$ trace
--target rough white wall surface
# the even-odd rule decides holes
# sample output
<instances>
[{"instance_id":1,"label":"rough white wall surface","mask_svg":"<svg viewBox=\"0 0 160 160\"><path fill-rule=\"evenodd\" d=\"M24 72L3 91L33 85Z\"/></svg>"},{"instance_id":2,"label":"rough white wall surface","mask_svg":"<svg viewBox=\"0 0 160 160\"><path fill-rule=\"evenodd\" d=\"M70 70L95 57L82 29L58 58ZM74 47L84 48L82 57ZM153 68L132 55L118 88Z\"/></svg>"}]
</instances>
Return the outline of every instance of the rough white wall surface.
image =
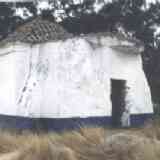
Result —
<instances>
[{"instance_id":1,"label":"rough white wall surface","mask_svg":"<svg viewBox=\"0 0 160 160\"><path fill-rule=\"evenodd\" d=\"M131 113L153 113L150 91L142 67L141 57L140 54L127 54L118 52L110 48L110 45L115 45L118 43L116 39L110 37L98 39L96 37L88 38L79 38L67 39L66 41L50 42L31 46L24 44L15 44L13 53L0 57L0 75L4 75L0 79L0 107L0 114L8 114L33 117L51 117L55 118L74 117L105 116L110 116L112 107L110 97L111 86L110 85L110 78L127 80L127 84L130 88L128 95L129 103L131 109ZM5 52L5 50L1 49L0 53Z\"/></svg>"}]
</instances>

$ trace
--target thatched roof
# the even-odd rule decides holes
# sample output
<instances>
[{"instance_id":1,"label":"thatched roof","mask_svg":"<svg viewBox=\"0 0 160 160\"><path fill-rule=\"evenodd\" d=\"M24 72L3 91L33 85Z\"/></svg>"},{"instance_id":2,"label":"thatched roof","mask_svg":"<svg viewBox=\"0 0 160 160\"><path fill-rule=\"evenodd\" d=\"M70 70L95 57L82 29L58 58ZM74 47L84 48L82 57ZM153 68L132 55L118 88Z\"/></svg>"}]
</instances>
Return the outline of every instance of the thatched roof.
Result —
<instances>
[{"instance_id":1,"label":"thatched roof","mask_svg":"<svg viewBox=\"0 0 160 160\"><path fill-rule=\"evenodd\" d=\"M62 40L68 38L72 36L72 34L68 33L63 27L55 22L50 22L52 21L45 20L40 17L38 17L17 28L15 32L8 35L5 39L0 42L4 44L11 42L15 42L15 41L27 43L33 44L38 43L42 43L47 41L58 40Z\"/></svg>"}]
</instances>

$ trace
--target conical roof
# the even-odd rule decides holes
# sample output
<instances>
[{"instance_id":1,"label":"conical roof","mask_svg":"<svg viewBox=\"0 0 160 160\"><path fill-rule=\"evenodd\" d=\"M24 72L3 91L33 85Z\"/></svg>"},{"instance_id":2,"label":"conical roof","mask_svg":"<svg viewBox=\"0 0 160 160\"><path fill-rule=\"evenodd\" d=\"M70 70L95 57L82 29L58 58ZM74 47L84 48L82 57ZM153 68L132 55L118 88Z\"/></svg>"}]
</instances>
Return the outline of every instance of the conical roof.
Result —
<instances>
[{"instance_id":1,"label":"conical roof","mask_svg":"<svg viewBox=\"0 0 160 160\"><path fill-rule=\"evenodd\" d=\"M18 41L19 42L29 43L33 44L37 43L41 43L54 40L61 40L66 39L72 37L72 34L68 33L62 26L55 22L50 22L52 21L45 20L40 17L38 17L17 28L15 32L10 34L3 40L2 39L3 44L6 43Z\"/></svg>"}]
</instances>

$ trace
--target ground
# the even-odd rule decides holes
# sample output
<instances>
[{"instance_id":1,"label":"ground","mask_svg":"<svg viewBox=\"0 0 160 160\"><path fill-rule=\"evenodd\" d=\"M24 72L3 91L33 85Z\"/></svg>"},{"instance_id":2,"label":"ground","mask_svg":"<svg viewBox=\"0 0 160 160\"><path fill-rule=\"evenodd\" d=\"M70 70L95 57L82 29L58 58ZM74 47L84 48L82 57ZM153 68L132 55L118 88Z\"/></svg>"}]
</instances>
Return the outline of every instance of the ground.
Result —
<instances>
[{"instance_id":1,"label":"ground","mask_svg":"<svg viewBox=\"0 0 160 160\"><path fill-rule=\"evenodd\" d=\"M66 131L62 133L32 133L25 131L23 133L19 133L3 131L0 132L0 160L152 160L160 160L160 125L159 121L148 123L148 124L142 128L122 129L107 129L95 127L90 127L82 128L76 131Z\"/></svg>"}]
</instances>

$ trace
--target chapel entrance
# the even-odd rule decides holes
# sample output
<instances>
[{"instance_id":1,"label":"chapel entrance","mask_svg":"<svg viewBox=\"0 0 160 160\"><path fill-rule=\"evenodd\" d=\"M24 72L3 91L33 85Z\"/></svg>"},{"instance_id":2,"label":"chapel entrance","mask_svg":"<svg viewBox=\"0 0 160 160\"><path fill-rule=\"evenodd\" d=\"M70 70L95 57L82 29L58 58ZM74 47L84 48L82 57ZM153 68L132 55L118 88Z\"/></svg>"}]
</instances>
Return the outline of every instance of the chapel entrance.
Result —
<instances>
[{"instance_id":1,"label":"chapel entrance","mask_svg":"<svg viewBox=\"0 0 160 160\"><path fill-rule=\"evenodd\" d=\"M111 93L112 109L112 126L115 127L120 127L122 126L121 122L121 118L123 113L125 109L125 100L126 92L125 94L126 86L126 80L119 80L111 79Z\"/></svg>"}]
</instances>

